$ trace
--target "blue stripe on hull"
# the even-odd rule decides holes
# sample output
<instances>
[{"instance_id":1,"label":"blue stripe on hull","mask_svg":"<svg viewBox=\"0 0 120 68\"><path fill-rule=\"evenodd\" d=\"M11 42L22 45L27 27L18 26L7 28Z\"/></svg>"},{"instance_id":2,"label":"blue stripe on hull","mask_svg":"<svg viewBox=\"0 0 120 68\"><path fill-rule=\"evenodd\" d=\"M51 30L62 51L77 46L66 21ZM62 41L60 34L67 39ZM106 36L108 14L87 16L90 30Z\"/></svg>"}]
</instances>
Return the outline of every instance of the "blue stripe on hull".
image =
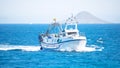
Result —
<instances>
[{"instance_id":1,"label":"blue stripe on hull","mask_svg":"<svg viewBox=\"0 0 120 68\"><path fill-rule=\"evenodd\" d=\"M57 43L49 43L41 42L43 45L43 48L50 49L55 49L61 48L60 47L63 43L67 43L71 42L80 41L84 39L77 39L75 40L70 40L64 41ZM45 44L47 46L48 45L48 48L46 47L44 47ZM52 46L53 45L58 47L54 47L52 48ZM51 48L49 48L50 45L51 47Z\"/></svg>"},{"instance_id":2,"label":"blue stripe on hull","mask_svg":"<svg viewBox=\"0 0 120 68\"><path fill-rule=\"evenodd\" d=\"M77 39L75 40L70 40L64 41L57 43L52 43L40 42L44 44L53 45L63 43L75 41L80 41L82 39Z\"/></svg>"}]
</instances>

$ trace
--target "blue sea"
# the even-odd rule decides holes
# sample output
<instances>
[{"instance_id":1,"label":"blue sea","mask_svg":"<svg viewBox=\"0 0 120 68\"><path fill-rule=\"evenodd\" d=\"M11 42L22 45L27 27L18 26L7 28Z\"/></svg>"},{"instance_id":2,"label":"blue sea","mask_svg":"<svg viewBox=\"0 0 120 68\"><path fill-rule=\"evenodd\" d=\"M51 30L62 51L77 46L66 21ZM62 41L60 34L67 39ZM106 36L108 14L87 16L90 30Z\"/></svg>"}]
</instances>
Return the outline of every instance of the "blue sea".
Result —
<instances>
[{"instance_id":1,"label":"blue sea","mask_svg":"<svg viewBox=\"0 0 120 68\"><path fill-rule=\"evenodd\" d=\"M87 45L90 46L95 46L104 47L104 49L100 51L86 51L88 52L83 51L79 52L75 51L64 51L46 50L40 50L39 45L38 39L38 35L41 33L43 33L47 30L48 24L0 24L0 68L120 68L120 24L79 24L78 27L79 30L86 35L87 39Z\"/></svg>"}]
</instances>

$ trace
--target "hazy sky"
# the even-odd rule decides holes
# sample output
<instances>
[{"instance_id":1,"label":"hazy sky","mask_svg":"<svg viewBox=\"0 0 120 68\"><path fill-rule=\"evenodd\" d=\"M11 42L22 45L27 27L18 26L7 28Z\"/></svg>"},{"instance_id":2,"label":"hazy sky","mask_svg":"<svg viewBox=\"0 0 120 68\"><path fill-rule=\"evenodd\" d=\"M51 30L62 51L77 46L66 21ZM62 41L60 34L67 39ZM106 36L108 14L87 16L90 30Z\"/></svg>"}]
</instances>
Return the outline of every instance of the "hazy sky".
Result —
<instances>
[{"instance_id":1,"label":"hazy sky","mask_svg":"<svg viewBox=\"0 0 120 68\"><path fill-rule=\"evenodd\" d=\"M0 23L47 23L51 22L53 18L57 18L58 21L64 20L65 19L70 16L71 16L72 12L75 15L80 12L82 11L86 11L91 13L99 18L100 18L107 21L120 23L120 0L0 0Z\"/></svg>"}]
</instances>

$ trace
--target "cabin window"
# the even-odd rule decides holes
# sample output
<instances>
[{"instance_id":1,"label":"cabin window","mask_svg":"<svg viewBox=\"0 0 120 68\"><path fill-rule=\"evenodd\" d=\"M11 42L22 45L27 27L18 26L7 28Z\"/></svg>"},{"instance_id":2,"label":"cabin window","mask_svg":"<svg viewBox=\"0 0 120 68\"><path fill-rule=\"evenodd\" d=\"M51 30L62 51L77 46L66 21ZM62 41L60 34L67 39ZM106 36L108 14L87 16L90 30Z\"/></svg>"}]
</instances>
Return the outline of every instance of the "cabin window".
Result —
<instances>
[{"instance_id":1,"label":"cabin window","mask_svg":"<svg viewBox=\"0 0 120 68\"><path fill-rule=\"evenodd\" d=\"M75 32L68 32L68 35L74 35L78 33Z\"/></svg>"},{"instance_id":2,"label":"cabin window","mask_svg":"<svg viewBox=\"0 0 120 68\"><path fill-rule=\"evenodd\" d=\"M75 29L75 25L68 25L67 27L68 31L70 29Z\"/></svg>"}]
</instances>

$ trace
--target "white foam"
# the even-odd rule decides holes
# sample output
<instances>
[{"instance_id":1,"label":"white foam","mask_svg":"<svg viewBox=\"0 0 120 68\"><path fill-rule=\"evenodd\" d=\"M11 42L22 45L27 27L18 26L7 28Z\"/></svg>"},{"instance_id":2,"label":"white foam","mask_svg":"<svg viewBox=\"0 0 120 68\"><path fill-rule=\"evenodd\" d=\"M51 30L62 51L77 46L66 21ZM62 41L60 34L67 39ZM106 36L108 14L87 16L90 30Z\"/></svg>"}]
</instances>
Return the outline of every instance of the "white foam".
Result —
<instances>
[{"instance_id":1,"label":"white foam","mask_svg":"<svg viewBox=\"0 0 120 68\"><path fill-rule=\"evenodd\" d=\"M69 47L64 49L64 48L58 50L61 51L65 51L72 52L70 51L83 52L90 52L97 51L101 51L105 48L104 47L100 47L96 45L91 45L87 46L81 46L83 47L79 46L75 49L69 48Z\"/></svg>"},{"instance_id":2,"label":"white foam","mask_svg":"<svg viewBox=\"0 0 120 68\"><path fill-rule=\"evenodd\" d=\"M68 48L63 49L65 48L59 49L57 50L62 51L65 52L63 51L67 51L70 52L75 50L73 49L72 49L68 47Z\"/></svg>"},{"instance_id":3,"label":"white foam","mask_svg":"<svg viewBox=\"0 0 120 68\"><path fill-rule=\"evenodd\" d=\"M9 50L16 50L29 51L39 51L40 50L40 46L30 45L29 46L23 45L0 45L0 50L8 51ZM88 52L97 51L101 51L105 48L104 47L100 47L96 45L91 45L87 46L81 46L83 47L79 46L75 49L73 49L69 47L64 49L65 48L59 49L57 50L61 51L65 51L72 52L70 51L83 52Z\"/></svg>"},{"instance_id":4,"label":"white foam","mask_svg":"<svg viewBox=\"0 0 120 68\"><path fill-rule=\"evenodd\" d=\"M103 39L100 37L97 41L97 42L102 44L103 43Z\"/></svg>"},{"instance_id":5,"label":"white foam","mask_svg":"<svg viewBox=\"0 0 120 68\"><path fill-rule=\"evenodd\" d=\"M16 49L24 51L39 51L40 50L40 46L34 46L30 45L32 46L19 45L0 45L0 50L5 50L3 51L12 50L16 50Z\"/></svg>"},{"instance_id":6,"label":"white foam","mask_svg":"<svg viewBox=\"0 0 120 68\"><path fill-rule=\"evenodd\" d=\"M80 47L76 49L76 51L85 52L96 51L95 48L89 47Z\"/></svg>"},{"instance_id":7,"label":"white foam","mask_svg":"<svg viewBox=\"0 0 120 68\"><path fill-rule=\"evenodd\" d=\"M83 52L87 52L98 51L102 51L104 48L103 47L98 49L99 48L91 47L82 47L75 50L78 51Z\"/></svg>"}]
</instances>

